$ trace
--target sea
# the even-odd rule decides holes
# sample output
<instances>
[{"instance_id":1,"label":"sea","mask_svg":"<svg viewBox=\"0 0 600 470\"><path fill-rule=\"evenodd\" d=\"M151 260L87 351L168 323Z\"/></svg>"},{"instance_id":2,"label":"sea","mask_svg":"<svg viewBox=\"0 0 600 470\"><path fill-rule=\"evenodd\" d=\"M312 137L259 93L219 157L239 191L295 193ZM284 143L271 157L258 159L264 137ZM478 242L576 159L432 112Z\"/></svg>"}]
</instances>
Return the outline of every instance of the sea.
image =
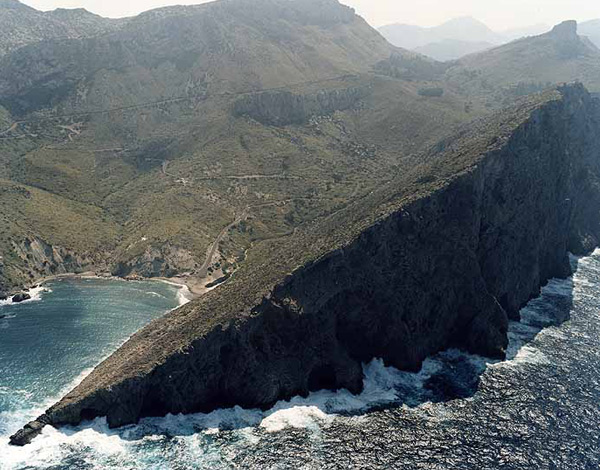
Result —
<instances>
[{"instance_id":1,"label":"sea","mask_svg":"<svg viewBox=\"0 0 600 470\"><path fill-rule=\"evenodd\" d=\"M600 469L600 250L589 257L570 259L576 272L571 279L550 281L539 298L531 301L521 312L522 320L510 324L510 343L507 361L495 361L451 349L428 359L419 373L407 373L386 366L378 359L364 365L364 393L355 396L346 391L324 391L280 402L268 411L235 408L218 410L209 414L179 415L143 419L139 424L111 430L102 418L76 426L57 429L48 426L32 444L23 448L7 446L9 436L69 390L140 327L185 301L179 287L158 282L133 282L93 279L64 279L48 283L35 292L32 301L0 308L0 469L440 469Z\"/></svg>"}]
</instances>

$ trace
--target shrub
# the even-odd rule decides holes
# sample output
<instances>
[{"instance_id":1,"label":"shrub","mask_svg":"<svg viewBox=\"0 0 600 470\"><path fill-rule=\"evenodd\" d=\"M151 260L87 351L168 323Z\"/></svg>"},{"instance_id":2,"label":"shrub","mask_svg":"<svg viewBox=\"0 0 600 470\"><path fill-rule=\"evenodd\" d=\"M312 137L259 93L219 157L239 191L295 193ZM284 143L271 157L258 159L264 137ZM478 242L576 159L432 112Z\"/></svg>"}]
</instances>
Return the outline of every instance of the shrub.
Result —
<instances>
[{"instance_id":1,"label":"shrub","mask_svg":"<svg viewBox=\"0 0 600 470\"><path fill-rule=\"evenodd\" d=\"M439 97L443 96L444 92L444 89L439 87L433 87L431 88L423 88L419 89L418 94L422 96L433 97Z\"/></svg>"}]
</instances>

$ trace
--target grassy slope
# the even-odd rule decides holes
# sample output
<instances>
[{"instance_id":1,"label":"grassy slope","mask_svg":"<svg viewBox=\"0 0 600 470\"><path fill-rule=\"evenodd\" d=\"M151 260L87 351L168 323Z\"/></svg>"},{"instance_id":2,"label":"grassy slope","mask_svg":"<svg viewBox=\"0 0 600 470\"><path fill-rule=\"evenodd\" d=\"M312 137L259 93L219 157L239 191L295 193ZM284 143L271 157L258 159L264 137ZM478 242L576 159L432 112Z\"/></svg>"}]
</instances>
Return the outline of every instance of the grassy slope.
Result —
<instances>
[{"instance_id":1,"label":"grassy slope","mask_svg":"<svg viewBox=\"0 0 600 470\"><path fill-rule=\"evenodd\" d=\"M552 84L577 81L581 82L592 91L600 91L600 51L587 40L577 35L576 24L564 23L548 33L535 37L522 39L481 53L471 55L461 59L457 65L450 68L446 74L447 82L465 95L478 97L494 105L506 104L508 100L521 93L537 91Z\"/></svg>"},{"instance_id":2,"label":"grassy slope","mask_svg":"<svg viewBox=\"0 0 600 470\"><path fill-rule=\"evenodd\" d=\"M16 257L12 248L14 244L20 244L26 239L31 240L41 235L51 245L68 248L76 253L93 255L114 249L120 230L118 226L104 210L69 200L41 190L2 179L0 179L0 206L2 210L0 214L0 253L2 257L1 274L12 283L30 282L29 273L24 270L23 263Z\"/></svg>"},{"instance_id":3,"label":"grassy slope","mask_svg":"<svg viewBox=\"0 0 600 470\"><path fill-rule=\"evenodd\" d=\"M265 0L249 8L244 0L232 0L195 7L171 8L143 14L120 31L100 38L30 46L5 60L0 69L0 98L21 113L24 106L39 111L25 113L25 121L0 144L0 168L4 177L57 196L55 204L75 204L90 211L82 219L82 226L98 212L111 220L111 231L119 234L113 261L127 261L142 256L149 250L172 246L186 249L202 264L207 248L224 228L239 219L219 245L226 258L236 258L257 241L289 236L297 228L334 213L420 163L415 155L458 125L486 113L489 108L500 105L494 93L507 83L495 69L513 59L515 81L527 73L514 44L445 71L448 67L409 57L410 74L373 75L373 67L393 54L407 54L392 48L361 19L333 2L324 3L334 10L324 13L297 5ZM283 86L299 95L360 86L371 90L354 109L314 119L305 125L269 127L244 117L233 117L231 110L239 92ZM67 244L70 226L30 225L39 236ZM67 246L85 251L104 244L92 229L88 239ZM113 112L49 119L50 115L109 109ZM443 87L445 91L442 97L423 97L418 92L426 87ZM38 67L40 56L55 58L50 70ZM490 90L482 86L485 73L498 80ZM10 212L21 210L14 199L9 200ZM535 40L532 46L546 48L548 40ZM172 102L162 101L174 97L186 97ZM67 94L58 84L68 83ZM340 78L351 71L355 77ZM32 96L43 96L37 104ZM121 108L145 103L132 109Z\"/></svg>"}]
</instances>

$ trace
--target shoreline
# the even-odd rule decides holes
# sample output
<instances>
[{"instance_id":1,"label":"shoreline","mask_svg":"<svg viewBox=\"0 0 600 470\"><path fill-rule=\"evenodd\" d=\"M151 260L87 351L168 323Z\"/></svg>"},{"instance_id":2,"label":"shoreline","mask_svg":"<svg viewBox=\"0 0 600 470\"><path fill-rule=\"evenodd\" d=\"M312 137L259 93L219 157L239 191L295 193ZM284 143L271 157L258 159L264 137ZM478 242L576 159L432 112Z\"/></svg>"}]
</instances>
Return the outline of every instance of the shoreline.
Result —
<instances>
[{"instance_id":1,"label":"shoreline","mask_svg":"<svg viewBox=\"0 0 600 470\"><path fill-rule=\"evenodd\" d=\"M6 292L8 297L6 305L18 304L10 301L14 296L20 293L28 293L32 290L38 287L42 287L46 284L56 280L72 278L81 279L100 279L129 282L142 281L153 281L165 283L178 287L177 298L179 302L178 308L202 296L212 289L206 288L202 280L196 278L177 276L172 278L164 277L155 277L151 278L139 277L124 277L116 276L106 272L87 271L80 273L64 273L41 277L22 287L10 290Z\"/></svg>"}]
</instances>

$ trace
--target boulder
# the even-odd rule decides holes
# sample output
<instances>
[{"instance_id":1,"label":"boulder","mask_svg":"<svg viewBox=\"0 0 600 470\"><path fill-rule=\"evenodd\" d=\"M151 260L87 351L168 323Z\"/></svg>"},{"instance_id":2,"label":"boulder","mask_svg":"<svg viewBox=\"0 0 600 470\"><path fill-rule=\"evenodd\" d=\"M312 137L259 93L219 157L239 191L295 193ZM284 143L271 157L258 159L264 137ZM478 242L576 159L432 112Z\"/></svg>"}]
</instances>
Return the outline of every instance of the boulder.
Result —
<instances>
[{"instance_id":1,"label":"boulder","mask_svg":"<svg viewBox=\"0 0 600 470\"><path fill-rule=\"evenodd\" d=\"M20 303L24 301L32 299L31 298L31 296L29 294L25 293L21 293L12 297L12 302L15 303Z\"/></svg>"}]
</instances>

